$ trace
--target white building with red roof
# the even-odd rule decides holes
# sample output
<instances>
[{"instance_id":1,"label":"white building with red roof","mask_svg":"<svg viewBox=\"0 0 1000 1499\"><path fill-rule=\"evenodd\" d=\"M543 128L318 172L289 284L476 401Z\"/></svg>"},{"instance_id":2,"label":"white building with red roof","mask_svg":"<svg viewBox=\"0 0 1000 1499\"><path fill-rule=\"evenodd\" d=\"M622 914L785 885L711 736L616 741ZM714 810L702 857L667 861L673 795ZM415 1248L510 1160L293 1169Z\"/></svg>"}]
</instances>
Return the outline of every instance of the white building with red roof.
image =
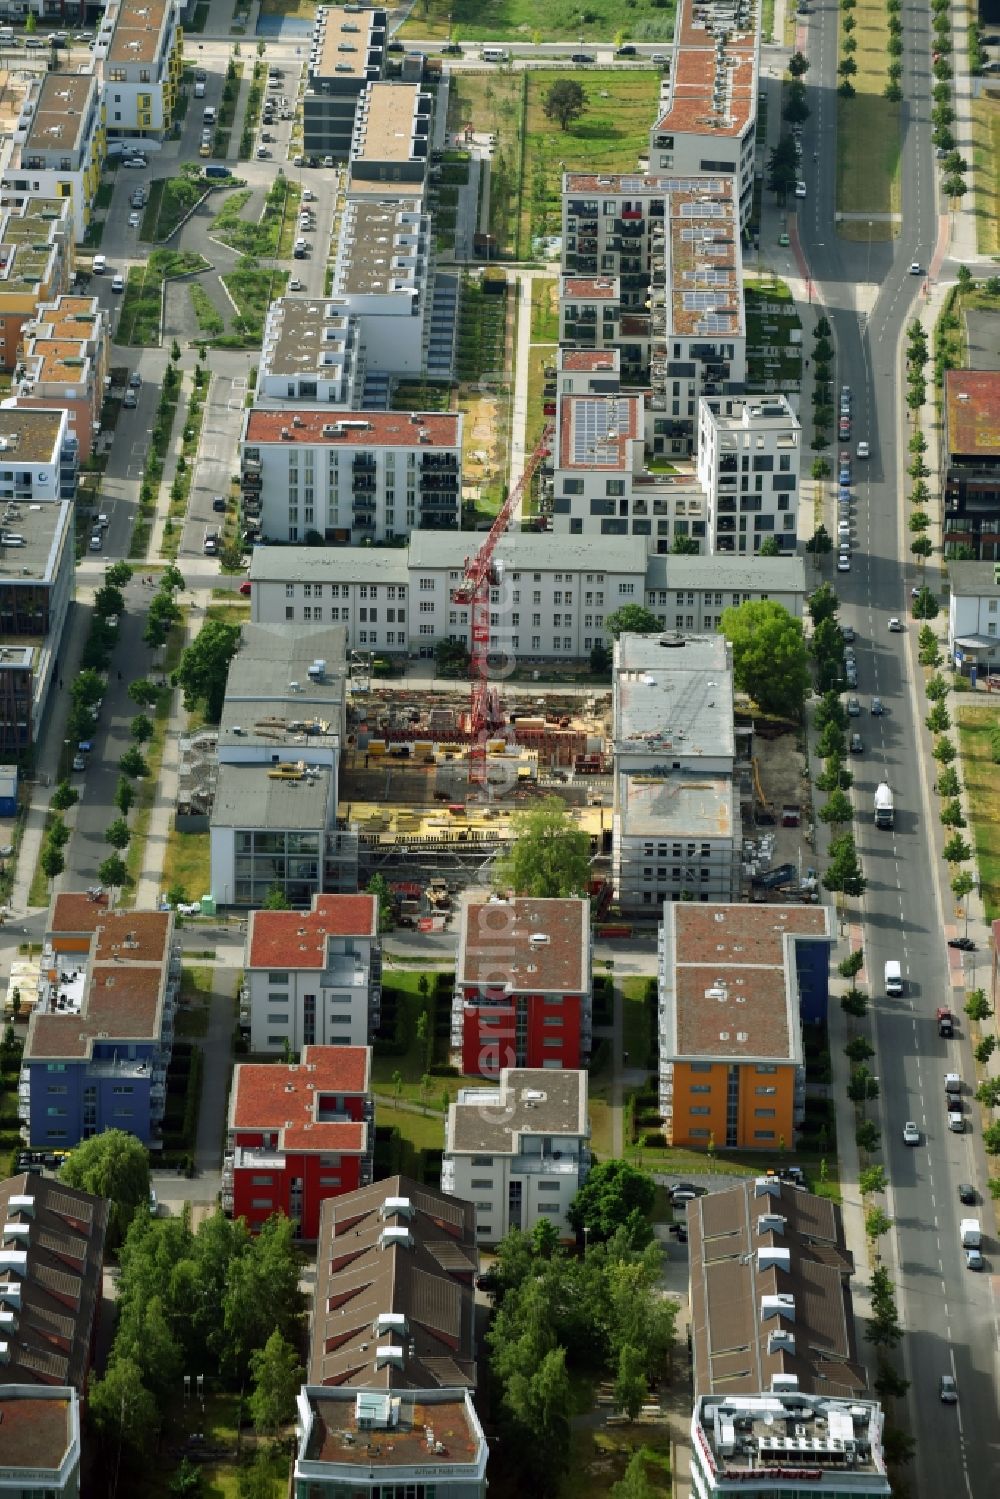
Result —
<instances>
[{"instance_id":1,"label":"white building with red roof","mask_svg":"<svg viewBox=\"0 0 1000 1499\"><path fill-rule=\"evenodd\" d=\"M381 955L377 896L367 894L315 895L310 912L255 910L248 922L245 973L251 1027L250 1046L253 1053L281 1053L287 1045L293 1053L311 1046L366 1046L378 1021L381 999Z\"/></svg>"},{"instance_id":2,"label":"white building with red roof","mask_svg":"<svg viewBox=\"0 0 1000 1499\"><path fill-rule=\"evenodd\" d=\"M327 1198L354 1190L371 1182L375 1119L370 1094L370 1049L366 1046L321 1046L305 1046L299 1064L243 1063L236 1066L230 1101L227 1148L223 1174L223 1208L233 1217L244 1218L253 1232L277 1212L295 1221L301 1239L317 1239L321 1204Z\"/></svg>"}]
</instances>

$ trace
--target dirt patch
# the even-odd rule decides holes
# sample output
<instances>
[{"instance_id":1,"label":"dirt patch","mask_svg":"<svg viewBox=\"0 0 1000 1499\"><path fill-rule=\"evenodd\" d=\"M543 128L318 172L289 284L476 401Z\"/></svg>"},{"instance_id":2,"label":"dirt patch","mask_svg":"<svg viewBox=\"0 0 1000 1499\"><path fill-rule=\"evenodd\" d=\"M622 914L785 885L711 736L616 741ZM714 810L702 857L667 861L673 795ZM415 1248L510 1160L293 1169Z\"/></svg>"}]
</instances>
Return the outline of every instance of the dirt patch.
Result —
<instances>
[{"instance_id":1,"label":"dirt patch","mask_svg":"<svg viewBox=\"0 0 1000 1499\"><path fill-rule=\"evenodd\" d=\"M757 802L765 814L769 812L774 819L773 824L761 824L759 831L774 832L774 864L801 862L803 870L815 862L812 805L812 793L799 734L790 732L771 739L754 738L754 751L757 763L757 773L765 802ZM781 824L782 808L786 805L797 805L800 809L800 827L784 828ZM750 836L750 829L744 829L745 836Z\"/></svg>"},{"instance_id":2,"label":"dirt patch","mask_svg":"<svg viewBox=\"0 0 1000 1499\"><path fill-rule=\"evenodd\" d=\"M465 415L463 449L464 492L468 498L476 498L481 487L499 478L499 467L504 455L498 432L498 401L495 396L469 393L461 394L459 404Z\"/></svg>"}]
</instances>

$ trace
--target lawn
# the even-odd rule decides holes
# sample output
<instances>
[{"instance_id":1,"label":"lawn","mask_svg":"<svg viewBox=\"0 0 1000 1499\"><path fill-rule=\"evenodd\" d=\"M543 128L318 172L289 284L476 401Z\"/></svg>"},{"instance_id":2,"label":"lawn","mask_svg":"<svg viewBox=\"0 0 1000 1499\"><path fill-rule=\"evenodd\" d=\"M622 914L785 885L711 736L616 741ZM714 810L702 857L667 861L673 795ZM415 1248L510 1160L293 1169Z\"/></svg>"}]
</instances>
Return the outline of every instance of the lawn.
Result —
<instances>
[{"instance_id":1,"label":"lawn","mask_svg":"<svg viewBox=\"0 0 1000 1499\"><path fill-rule=\"evenodd\" d=\"M980 254L995 256L1000 252L1000 102L986 94L972 100L971 110L973 143L973 169L972 180L975 192L974 211L977 223L977 246Z\"/></svg>"},{"instance_id":2,"label":"lawn","mask_svg":"<svg viewBox=\"0 0 1000 1499\"><path fill-rule=\"evenodd\" d=\"M668 3L661 8L652 0L633 0L626 12L618 0L590 0L581 26L581 8L576 0L495 0L417 0L410 15L398 33L399 37L446 41L451 33L463 42L482 41L581 40L588 46L612 40L618 33L633 40L669 42L673 35L673 6Z\"/></svg>"},{"instance_id":3,"label":"lawn","mask_svg":"<svg viewBox=\"0 0 1000 1499\"><path fill-rule=\"evenodd\" d=\"M214 220L210 231L213 236L244 255L256 258L270 258L284 252L279 250L283 240L284 221L287 215L291 235L294 239L294 211L299 191L297 183L292 187L284 176L279 174L268 193L259 219L256 223L242 216L253 195L250 190L242 189L230 197ZM286 253L291 254L291 243L289 239Z\"/></svg>"},{"instance_id":4,"label":"lawn","mask_svg":"<svg viewBox=\"0 0 1000 1499\"><path fill-rule=\"evenodd\" d=\"M1000 722L1000 711L995 707L960 707L957 716L962 759L962 773L968 795L982 896L988 922L1000 918L1000 767L992 761L989 731Z\"/></svg>"},{"instance_id":5,"label":"lawn","mask_svg":"<svg viewBox=\"0 0 1000 1499\"><path fill-rule=\"evenodd\" d=\"M769 378L778 379L779 385L800 378L802 371L802 344L793 342L792 333L801 330L801 320L786 282L763 280L755 282L747 281L745 287L747 334L747 379L755 383ZM784 309L779 312L773 310L778 303Z\"/></svg>"},{"instance_id":6,"label":"lawn","mask_svg":"<svg viewBox=\"0 0 1000 1499\"><path fill-rule=\"evenodd\" d=\"M553 276L533 279L531 291L531 338L533 343L558 343L559 328L558 279Z\"/></svg>"},{"instance_id":7,"label":"lawn","mask_svg":"<svg viewBox=\"0 0 1000 1499\"><path fill-rule=\"evenodd\" d=\"M860 0L854 11L857 73L851 80L856 91L851 99L837 99L837 210L842 213L899 214L901 206L900 171L900 106L881 97L887 80L885 10L881 0ZM897 228L891 221L875 221L869 230L868 221L840 223L837 231L846 239L885 240L893 238Z\"/></svg>"},{"instance_id":8,"label":"lawn","mask_svg":"<svg viewBox=\"0 0 1000 1499\"><path fill-rule=\"evenodd\" d=\"M144 266L131 266L128 276L117 337L120 343L145 347L159 345L162 286L164 279L195 274L212 268L197 252L162 250L152 251Z\"/></svg>"},{"instance_id":9,"label":"lawn","mask_svg":"<svg viewBox=\"0 0 1000 1499\"><path fill-rule=\"evenodd\" d=\"M204 288L193 282L189 287L189 294L198 324L199 332L211 341L223 334L225 330L225 321L204 289Z\"/></svg>"},{"instance_id":10,"label":"lawn","mask_svg":"<svg viewBox=\"0 0 1000 1499\"><path fill-rule=\"evenodd\" d=\"M188 902L198 899L211 890L210 865L210 834L206 832L180 832L173 826L168 837L163 866L163 888L168 892L176 889L179 897Z\"/></svg>"},{"instance_id":11,"label":"lawn","mask_svg":"<svg viewBox=\"0 0 1000 1499\"><path fill-rule=\"evenodd\" d=\"M648 997L649 980L644 977L625 978L622 983L623 1001L623 1051L628 1053L628 1067L650 1069L653 1064L651 1053L651 1032L650 1011L655 1009L657 999Z\"/></svg>"},{"instance_id":12,"label":"lawn","mask_svg":"<svg viewBox=\"0 0 1000 1499\"><path fill-rule=\"evenodd\" d=\"M284 294L288 279L288 271L246 265L220 278L238 310L233 324L237 334L247 341L247 346L257 347L260 343L266 313L271 303Z\"/></svg>"},{"instance_id":13,"label":"lawn","mask_svg":"<svg viewBox=\"0 0 1000 1499\"><path fill-rule=\"evenodd\" d=\"M166 1499L175 1492L172 1482L180 1462L179 1454L191 1438L211 1449L229 1450L233 1455L224 1461L197 1464L203 1480L199 1492L203 1499L236 1499L241 1490L239 1480L241 1463L249 1463L253 1458L252 1443L246 1431L238 1433L236 1421L238 1399L236 1395L211 1393L203 1405L198 1401L178 1401L163 1413L163 1431L160 1443L161 1453L172 1454L147 1465L134 1492L140 1492L148 1499ZM275 1445L269 1451L269 1467L272 1484L268 1499L281 1499L288 1491L290 1462L288 1455ZM255 1487L251 1492L265 1499L260 1488ZM122 1491L129 1487L123 1482Z\"/></svg>"},{"instance_id":14,"label":"lawn","mask_svg":"<svg viewBox=\"0 0 1000 1499\"><path fill-rule=\"evenodd\" d=\"M208 190L207 181L196 176L185 174L173 178L157 179L150 184L148 201L143 216L141 231L142 239L153 242L167 239L198 201Z\"/></svg>"},{"instance_id":15,"label":"lawn","mask_svg":"<svg viewBox=\"0 0 1000 1499\"><path fill-rule=\"evenodd\" d=\"M611 1486L621 1480L635 1451L642 1449L649 1493L668 1495L671 1491L670 1466L670 1436L665 1424L661 1427L626 1423L620 1426L576 1429L571 1438L569 1470L563 1482L561 1492L565 1499L607 1499Z\"/></svg>"}]
</instances>

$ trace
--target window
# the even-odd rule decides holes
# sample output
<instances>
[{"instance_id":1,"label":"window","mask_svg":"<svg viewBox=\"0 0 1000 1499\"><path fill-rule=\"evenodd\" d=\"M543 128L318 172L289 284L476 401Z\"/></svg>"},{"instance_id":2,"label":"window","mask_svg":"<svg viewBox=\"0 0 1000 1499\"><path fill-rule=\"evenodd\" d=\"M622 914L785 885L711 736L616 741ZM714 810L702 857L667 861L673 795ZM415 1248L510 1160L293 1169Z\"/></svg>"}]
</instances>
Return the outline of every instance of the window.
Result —
<instances>
[{"instance_id":1,"label":"window","mask_svg":"<svg viewBox=\"0 0 1000 1499\"><path fill-rule=\"evenodd\" d=\"M756 1064L755 1068L756 1074L773 1074L777 1072L777 1066L774 1064Z\"/></svg>"},{"instance_id":2,"label":"window","mask_svg":"<svg viewBox=\"0 0 1000 1499\"><path fill-rule=\"evenodd\" d=\"M755 1094L758 1096L775 1096L777 1091L775 1086L759 1086L755 1088Z\"/></svg>"},{"instance_id":3,"label":"window","mask_svg":"<svg viewBox=\"0 0 1000 1499\"><path fill-rule=\"evenodd\" d=\"M493 1163L493 1156L473 1156L471 1159L471 1165L474 1167L492 1167Z\"/></svg>"},{"instance_id":4,"label":"window","mask_svg":"<svg viewBox=\"0 0 1000 1499\"><path fill-rule=\"evenodd\" d=\"M251 1175L251 1186L260 1186L273 1187L274 1183L273 1175L268 1174L264 1175Z\"/></svg>"},{"instance_id":5,"label":"window","mask_svg":"<svg viewBox=\"0 0 1000 1499\"><path fill-rule=\"evenodd\" d=\"M755 1117L762 1118L774 1118L776 1113L775 1109L767 1108L756 1108L754 1111Z\"/></svg>"},{"instance_id":6,"label":"window","mask_svg":"<svg viewBox=\"0 0 1000 1499\"><path fill-rule=\"evenodd\" d=\"M706 1106L691 1106L689 1109L689 1113L693 1116L706 1116L710 1114L710 1109Z\"/></svg>"},{"instance_id":7,"label":"window","mask_svg":"<svg viewBox=\"0 0 1000 1499\"><path fill-rule=\"evenodd\" d=\"M491 1190L493 1186L493 1182L491 1178L471 1178L470 1183L470 1187L474 1190Z\"/></svg>"},{"instance_id":8,"label":"window","mask_svg":"<svg viewBox=\"0 0 1000 1499\"><path fill-rule=\"evenodd\" d=\"M753 1137L760 1140L775 1140L775 1132L771 1130L755 1130Z\"/></svg>"},{"instance_id":9,"label":"window","mask_svg":"<svg viewBox=\"0 0 1000 1499\"><path fill-rule=\"evenodd\" d=\"M274 1204L272 1198L251 1198L251 1207L257 1209L269 1210L273 1208Z\"/></svg>"},{"instance_id":10,"label":"window","mask_svg":"<svg viewBox=\"0 0 1000 1499\"><path fill-rule=\"evenodd\" d=\"M427 592L434 591L436 579L432 578L422 577L419 586L421 592Z\"/></svg>"}]
</instances>

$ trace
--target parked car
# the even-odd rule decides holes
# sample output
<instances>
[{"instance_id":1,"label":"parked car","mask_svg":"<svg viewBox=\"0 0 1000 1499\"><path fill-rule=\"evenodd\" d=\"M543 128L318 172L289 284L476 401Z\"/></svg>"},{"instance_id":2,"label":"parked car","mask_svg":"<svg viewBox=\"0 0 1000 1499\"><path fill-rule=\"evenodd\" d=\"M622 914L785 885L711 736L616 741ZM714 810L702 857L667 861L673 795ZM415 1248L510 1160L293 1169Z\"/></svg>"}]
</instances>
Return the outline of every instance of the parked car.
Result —
<instances>
[{"instance_id":1,"label":"parked car","mask_svg":"<svg viewBox=\"0 0 1000 1499\"><path fill-rule=\"evenodd\" d=\"M251 590L252 586L249 579L245 579L241 582L238 590L241 596L248 597L251 595Z\"/></svg>"},{"instance_id":2,"label":"parked car","mask_svg":"<svg viewBox=\"0 0 1000 1499\"><path fill-rule=\"evenodd\" d=\"M215 495L212 501L212 510L218 512L225 512L227 505L225 497L221 495Z\"/></svg>"},{"instance_id":3,"label":"parked car","mask_svg":"<svg viewBox=\"0 0 1000 1499\"><path fill-rule=\"evenodd\" d=\"M960 936L948 940L948 947L964 951L976 951L976 944L974 940L967 936Z\"/></svg>"}]
</instances>

